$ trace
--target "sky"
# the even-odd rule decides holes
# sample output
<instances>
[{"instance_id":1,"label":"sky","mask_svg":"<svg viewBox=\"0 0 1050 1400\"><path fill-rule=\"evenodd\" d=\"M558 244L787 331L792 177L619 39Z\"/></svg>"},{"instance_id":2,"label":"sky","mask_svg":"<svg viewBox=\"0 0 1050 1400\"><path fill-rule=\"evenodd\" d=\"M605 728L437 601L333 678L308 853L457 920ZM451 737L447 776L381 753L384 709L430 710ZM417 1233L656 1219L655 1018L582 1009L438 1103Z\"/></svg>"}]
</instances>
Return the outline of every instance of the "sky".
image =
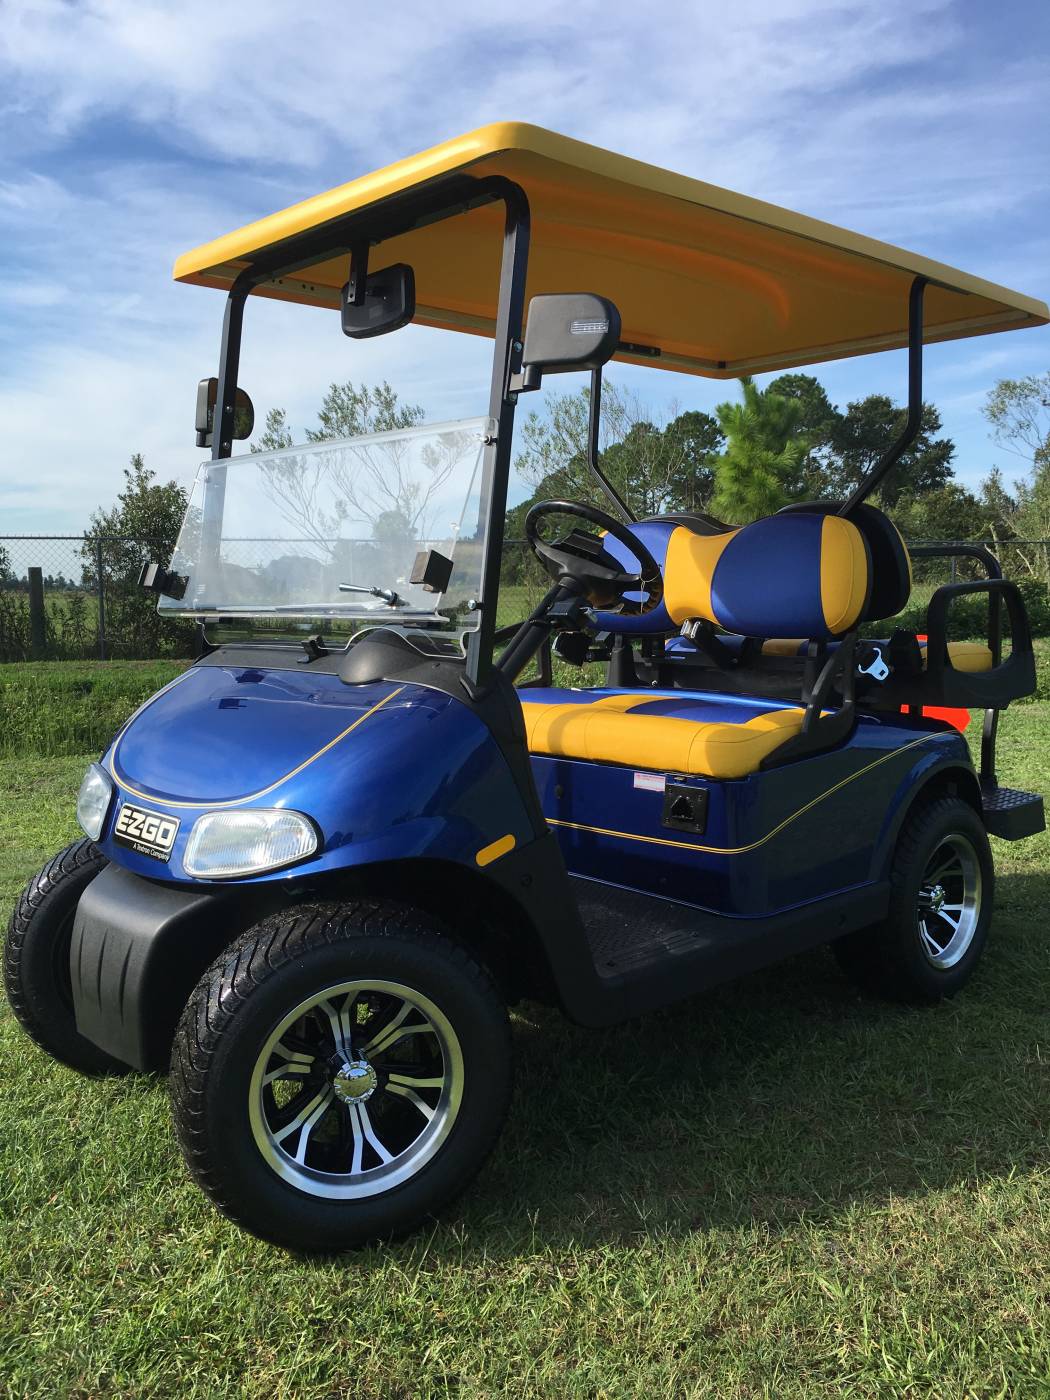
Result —
<instances>
[{"instance_id":1,"label":"sky","mask_svg":"<svg viewBox=\"0 0 1050 1400\"><path fill-rule=\"evenodd\" d=\"M96 506L113 503L129 454L139 450L162 477L190 481L201 454L192 443L195 382L215 370L223 297L170 281L178 253L272 211L491 120L525 120L884 239L1046 300L1050 294L1050 6L1045 0L733 0L733 4L540 0L518 9L471 0L364 7L251 0L0 0L0 520L0 534L82 531ZM349 342L331 312L270 303L250 308L240 377L259 413L279 403L297 430L310 423L329 381L390 379L434 421L483 411L489 343L412 327L377 342ZM957 476L973 484L996 462L1011 476L1023 465L991 441L980 408L994 381L1050 369L1050 327L929 348L925 390L957 445ZM904 398L905 368L901 352L827 364L816 372L839 405L876 391ZM736 391L731 384L616 367L613 373L651 401L657 420L668 406L708 409Z\"/></svg>"}]
</instances>

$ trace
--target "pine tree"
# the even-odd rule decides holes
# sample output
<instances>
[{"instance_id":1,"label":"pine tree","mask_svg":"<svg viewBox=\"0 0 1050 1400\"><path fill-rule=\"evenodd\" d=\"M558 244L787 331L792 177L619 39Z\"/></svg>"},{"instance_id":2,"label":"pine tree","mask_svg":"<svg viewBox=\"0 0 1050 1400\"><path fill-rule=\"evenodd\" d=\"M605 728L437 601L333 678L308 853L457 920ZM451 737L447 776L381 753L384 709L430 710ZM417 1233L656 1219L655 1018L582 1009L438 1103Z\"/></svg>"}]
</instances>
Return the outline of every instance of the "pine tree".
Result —
<instances>
[{"instance_id":1,"label":"pine tree","mask_svg":"<svg viewBox=\"0 0 1050 1400\"><path fill-rule=\"evenodd\" d=\"M714 511L729 523L742 524L774 513L800 491L808 447L807 438L801 431L802 404L796 399L756 387L751 378L742 378L743 403L724 402L716 407L715 414L726 440L725 450L714 464L715 488L712 504Z\"/></svg>"}]
</instances>

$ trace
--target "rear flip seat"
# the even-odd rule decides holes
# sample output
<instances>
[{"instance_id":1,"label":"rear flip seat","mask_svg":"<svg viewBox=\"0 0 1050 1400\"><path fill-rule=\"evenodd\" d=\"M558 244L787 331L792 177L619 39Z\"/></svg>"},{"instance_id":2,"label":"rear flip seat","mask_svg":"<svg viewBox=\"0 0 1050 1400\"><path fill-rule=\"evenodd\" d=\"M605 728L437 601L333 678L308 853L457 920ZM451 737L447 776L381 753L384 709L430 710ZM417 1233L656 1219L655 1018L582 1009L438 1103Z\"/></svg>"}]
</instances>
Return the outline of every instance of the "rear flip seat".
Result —
<instances>
[{"instance_id":1,"label":"rear flip seat","mask_svg":"<svg viewBox=\"0 0 1050 1400\"><path fill-rule=\"evenodd\" d=\"M993 654L986 644L970 641L948 642L949 659L955 670L967 673L989 672L993 666ZM809 641L801 638L767 639L761 644L762 655L786 658L805 657ZM668 658L683 656L694 657L698 655L698 648L686 637L677 637L667 643ZM717 634L717 641L731 652L739 653L748 639L738 634ZM925 666L927 642L920 639L919 646ZM867 644L887 648L890 643L886 640L875 640ZM833 650L839 643L830 642L827 649Z\"/></svg>"}]
</instances>

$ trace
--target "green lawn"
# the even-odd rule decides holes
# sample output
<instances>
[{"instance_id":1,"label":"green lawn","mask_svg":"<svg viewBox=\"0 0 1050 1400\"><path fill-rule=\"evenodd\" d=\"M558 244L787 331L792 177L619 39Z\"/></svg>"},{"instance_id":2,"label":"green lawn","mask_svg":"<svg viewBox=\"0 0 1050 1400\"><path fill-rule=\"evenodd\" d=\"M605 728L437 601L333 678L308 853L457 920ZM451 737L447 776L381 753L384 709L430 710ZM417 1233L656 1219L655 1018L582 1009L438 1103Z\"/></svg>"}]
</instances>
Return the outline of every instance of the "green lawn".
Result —
<instances>
[{"instance_id":1,"label":"green lawn","mask_svg":"<svg viewBox=\"0 0 1050 1400\"><path fill-rule=\"evenodd\" d=\"M623 1397L1044 1396L1050 1393L1050 1147L1050 1023L1047 1016L1050 841L1044 836L1013 847L998 843L999 912L984 968L970 991L938 1010L908 1011L858 999L822 951L622 1028L584 1033L547 1011L527 1007L515 1021L518 1089L505 1137L479 1182L442 1224L409 1242L322 1264L295 1259L237 1232L189 1184L170 1132L163 1079L88 1082L53 1064L19 1034L5 1006L0 1022L0 1203L3 1305L0 1394L16 1396L422 1397L433 1396ZM25 876L75 833L72 800L88 754L0 761L0 902L5 912ZM1049 788L1050 702L1013 708L1003 720L1002 776L1017 785Z\"/></svg>"}]
</instances>

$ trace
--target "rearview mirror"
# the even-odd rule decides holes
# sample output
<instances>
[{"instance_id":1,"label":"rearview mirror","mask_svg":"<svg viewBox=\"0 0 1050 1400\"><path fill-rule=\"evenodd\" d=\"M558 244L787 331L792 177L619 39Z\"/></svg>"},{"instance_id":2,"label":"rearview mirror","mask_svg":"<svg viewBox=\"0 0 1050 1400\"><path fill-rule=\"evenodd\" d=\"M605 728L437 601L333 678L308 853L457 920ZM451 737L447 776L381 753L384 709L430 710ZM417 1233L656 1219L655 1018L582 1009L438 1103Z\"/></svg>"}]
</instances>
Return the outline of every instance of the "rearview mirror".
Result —
<instances>
[{"instance_id":1,"label":"rearview mirror","mask_svg":"<svg viewBox=\"0 0 1050 1400\"><path fill-rule=\"evenodd\" d=\"M217 396L218 381L216 377L199 380L197 393L195 421L196 445L201 448L210 446L212 441L215 407ZM250 436L254 427L254 409L251 399L244 390L237 388L235 396L234 428L233 435L234 439L243 440Z\"/></svg>"},{"instance_id":2,"label":"rearview mirror","mask_svg":"<svg viewBox=\"0 0 1050 1400\"><path fill-rule=\"evenodd\" d=\"M522 357L522 389L538 388L543 374L600 368L613 356L620 342L621 320L617 307L606 298L590 293L544 294L533 297L529 305Z\"/></svg>"},{"instance_id":3,"label":"rearview mirror","mask_svg":"<svg viewBox=\"0 0 1050 1400\"><path fill-rule=\"evenodd\" d=\"M351 338L362 339L389 333L409 323L415 314L415 294L414 273L412 267L404 263L392 265L367 276L363 296L356 295L353 278L341 288L341 321L343 333Z\"/></svg>"}]
</instances>

